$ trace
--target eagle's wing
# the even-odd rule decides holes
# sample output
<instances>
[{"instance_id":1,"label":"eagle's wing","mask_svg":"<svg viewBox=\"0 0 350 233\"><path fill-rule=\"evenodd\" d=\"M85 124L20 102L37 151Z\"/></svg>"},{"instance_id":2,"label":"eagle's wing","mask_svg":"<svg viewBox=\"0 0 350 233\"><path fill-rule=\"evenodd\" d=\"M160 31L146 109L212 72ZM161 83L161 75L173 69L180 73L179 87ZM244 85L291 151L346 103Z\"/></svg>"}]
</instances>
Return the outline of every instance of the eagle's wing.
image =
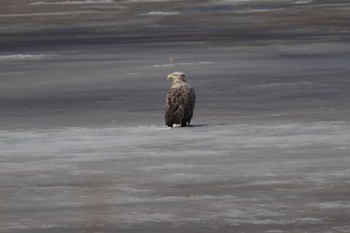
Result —
<instances>
[{"instance_id":1,"label":"eagle's wing","mask_svg":"<svg viewBox=\"0 0 350 233\"><path fill-rule=\"evenodd\" d=\"M185 116L185 122L189 124L193 115L193 111L195 106L196 97L194 89L191 87L189 90L188 101L186 105Z\"/></svg>"},{"instance_id":2,"label":"eagle's wing","mask_svg":"<svg viewBox=\"0 0 350 233\"><path fill-rule=\"evenodd\" d=\"M174 123L175 124L181 124L182 119L184 115L184 111L185 97L182 92L182 88L171 88L168 93L167 96L166 103L165 120L165 124L170 127L172 127Z\"/></svg>"}]
</instances>

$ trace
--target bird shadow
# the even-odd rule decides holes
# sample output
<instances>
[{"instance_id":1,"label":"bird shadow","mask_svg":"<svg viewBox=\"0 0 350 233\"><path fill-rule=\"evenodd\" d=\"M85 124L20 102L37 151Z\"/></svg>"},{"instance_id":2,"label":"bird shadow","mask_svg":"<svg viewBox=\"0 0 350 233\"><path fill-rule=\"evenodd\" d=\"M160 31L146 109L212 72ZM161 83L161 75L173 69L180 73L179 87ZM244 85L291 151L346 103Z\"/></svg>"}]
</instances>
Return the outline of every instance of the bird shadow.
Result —
<instances>
[{"instance_id":1,"label":"bird shadow","mask_svg":"<svg viewBox=\"0 0 350 233\"><path fill-rule=\"evenodd\" d=\"M194 124L188 125L185 127L183 128L191 128L202 127L217 126L231 125L227 123L218 123L216 124Z\"/></svg>"}]
</instances>

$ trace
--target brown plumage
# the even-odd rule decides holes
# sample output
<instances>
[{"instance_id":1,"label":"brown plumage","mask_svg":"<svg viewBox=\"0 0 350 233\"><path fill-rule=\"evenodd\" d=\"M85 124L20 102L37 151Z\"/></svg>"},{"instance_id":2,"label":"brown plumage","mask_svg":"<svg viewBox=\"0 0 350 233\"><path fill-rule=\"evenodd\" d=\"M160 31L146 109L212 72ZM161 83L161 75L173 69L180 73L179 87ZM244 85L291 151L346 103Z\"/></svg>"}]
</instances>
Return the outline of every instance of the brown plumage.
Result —
<instances>
[{"instance_id":1,"label":"brown plumage","mask_svg":"<svg viewBox=\"0 0 350 233\"><path fill-rule=\"evenodd\" d=\"M190 124L193 113L196 98L194 90L186 81L186 75L180 72L176 72L168 75L167 79L172 79L173 81L172 85L167 95L166 104L165 120L165 124L170 127L181 127L186 126Z\"/></svg>"}]
</instances>

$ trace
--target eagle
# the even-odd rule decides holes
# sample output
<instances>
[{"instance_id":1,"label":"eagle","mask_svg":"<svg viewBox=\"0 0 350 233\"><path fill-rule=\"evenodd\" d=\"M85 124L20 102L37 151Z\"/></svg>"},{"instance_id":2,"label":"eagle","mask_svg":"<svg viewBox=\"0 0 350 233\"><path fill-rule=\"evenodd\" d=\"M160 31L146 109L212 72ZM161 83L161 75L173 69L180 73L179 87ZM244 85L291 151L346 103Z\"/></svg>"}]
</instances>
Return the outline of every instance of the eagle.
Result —
<instances>
[{"instance_id":1,"label":"eagle","mask_svg":"<svg viewBox=\"0 0 350 233\"><path fill-rule=\"evenodd\" d=\"M169 127L175 128L180 127L188 126L190 123L193 115L193 111L195 106L196 97L194 89L186 82L186 74L181 72L175 72L168 75L167 78L168 80L172 80L173 82L170 89L167 94L165 110L165 124Z\"/></svg>"}]
</instances>

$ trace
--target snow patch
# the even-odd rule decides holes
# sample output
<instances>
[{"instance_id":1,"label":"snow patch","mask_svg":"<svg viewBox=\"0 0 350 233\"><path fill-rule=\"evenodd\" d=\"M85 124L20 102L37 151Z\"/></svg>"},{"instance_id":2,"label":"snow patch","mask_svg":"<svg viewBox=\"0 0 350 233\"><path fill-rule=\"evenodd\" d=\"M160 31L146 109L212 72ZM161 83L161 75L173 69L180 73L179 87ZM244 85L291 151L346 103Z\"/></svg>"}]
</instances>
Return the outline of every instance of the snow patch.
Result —
<instances>
[{"instance_id":1,"label":"snow patch","mask_svg":"<svg viewBox=\"0 0 350 233\"><path fill-rule=\"evenodd\" d=\"M180 15L181 13L182 12L174 11L154 11L150 12L142 14L141 15L159 16L169 16Z\"/></svg>"},{"instance_id":2,"label":"snow patch","mask_svg":"<svg viewBox=\"0 0 350 233\"><path fill-rule=\"evenodd\" d=\"M11 55L0 55L0 61L18 61L35 60L41 60L51 58L58 55L54 54L13 54Z\"/></svg>"}]
</instances>

